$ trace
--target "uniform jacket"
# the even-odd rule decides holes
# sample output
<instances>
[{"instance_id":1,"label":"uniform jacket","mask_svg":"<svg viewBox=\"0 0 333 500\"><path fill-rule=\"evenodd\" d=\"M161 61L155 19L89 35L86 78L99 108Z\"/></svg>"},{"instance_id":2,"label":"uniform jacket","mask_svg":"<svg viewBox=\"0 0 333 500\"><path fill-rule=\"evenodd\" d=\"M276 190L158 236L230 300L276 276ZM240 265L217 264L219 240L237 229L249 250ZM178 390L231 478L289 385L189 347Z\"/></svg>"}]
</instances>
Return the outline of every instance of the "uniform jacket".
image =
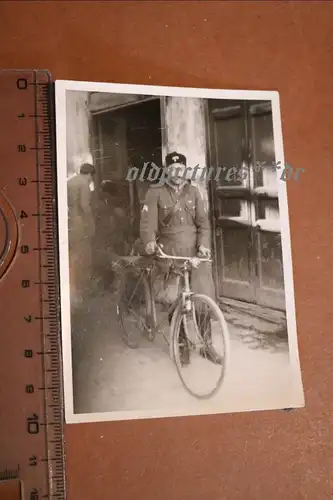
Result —
<instances>
[{"instance_id":1,"label":"uniform jacket","mask_svg":"<svg viewBox=\"0 0 333 500\"><path fill-rule=\"evenodd\" d=\"M141 213L141 217L140 232L144 245L159 238L165 240L172 240L175 244L180 243L180 247L185 246L186 241L196 248L201 244L210 249L210 230L209 215L200 192L195 186L187 185L182 188L187 190L186 196L182 199L179 209L172 217L167 226L163 222L177 201L178 197L175 190L167 185L162 186L153 186L148 190Z\"/></svg>"},{"instance_id":2,"label":"uniform jacket","mask_svg":"<svg viewBox=\"0 0 333 500\"><path fill-rule=\"evenodd\" d=\"M163 245L163 249L168 255L196 256L200 245L204 245L207 249L211 247L211 240L209 214L199 190L194 186L188 184L183 187L186 191L186 195L182 197L177 211L166 225L164 221L177 201L179 196L174 189L166 184L161 186L152 186L148 191L141 211L140 234L144 247L150 242L157 241ZM191 281L193 290L198 293L204 293L214 298L214 288L210 263L202 263L199 268L192 270ZM178 261L173 261L172 265L175 269L180 265ZM165 266L164 261L160 261L161 270Z\"/></svg>"}]
</instances>

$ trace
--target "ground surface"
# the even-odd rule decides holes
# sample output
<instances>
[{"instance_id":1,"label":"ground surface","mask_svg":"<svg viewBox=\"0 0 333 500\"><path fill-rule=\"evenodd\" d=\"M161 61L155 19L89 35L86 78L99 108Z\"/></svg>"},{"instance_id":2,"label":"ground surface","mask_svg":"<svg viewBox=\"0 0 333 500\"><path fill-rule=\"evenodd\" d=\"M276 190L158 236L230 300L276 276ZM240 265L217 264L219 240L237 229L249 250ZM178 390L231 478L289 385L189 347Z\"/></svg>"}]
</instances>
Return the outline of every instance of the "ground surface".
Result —
<instances>
[{"instance_id":1,"label":"ground surface","mask_svg":"<svg viewBox=\"0 0 333 500\"><path fill-rule=\"evenodd\" d=\"M134 350L125 347L121 339L120 330L117 320L115 299L111 294L103 293L98 296L92 297L78 308L72 320L72 343L75 413L91 413L144 410L166 412L176 410L185 413L208 413L216 411L234 411L288 406L291 381L287 342L270 332L264 333L251 326L244 328L230 324L231 347L230 370L220 392L209 402L200 402L185 391L180 381L175 368L168 355L168 348L161 337L153 343L143 341L139 348Z\"/></svg>"}]
</instances>

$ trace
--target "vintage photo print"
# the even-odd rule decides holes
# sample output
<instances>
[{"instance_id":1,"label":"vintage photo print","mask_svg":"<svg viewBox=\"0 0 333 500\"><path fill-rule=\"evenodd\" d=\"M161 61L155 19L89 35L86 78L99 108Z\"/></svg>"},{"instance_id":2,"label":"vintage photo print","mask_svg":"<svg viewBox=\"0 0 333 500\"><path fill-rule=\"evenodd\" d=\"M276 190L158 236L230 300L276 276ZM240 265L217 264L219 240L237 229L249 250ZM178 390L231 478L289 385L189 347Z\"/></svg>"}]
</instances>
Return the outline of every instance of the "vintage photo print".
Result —
<instances>
[{"instance_id":1,"label":"vintage photo print","mask_svg":"<svg viewBox=\"0 0 333 500\"><path fill-rule=\"evenodd\" d=\"M63 360L66 419L67 423L196 415L303 407L304 399L297 339L287 197L287 185L306 173L287 164L284 160L279 95L276 91L216 90L68 81L56 81L57 166Z\"/></svg>"}]
</instances>

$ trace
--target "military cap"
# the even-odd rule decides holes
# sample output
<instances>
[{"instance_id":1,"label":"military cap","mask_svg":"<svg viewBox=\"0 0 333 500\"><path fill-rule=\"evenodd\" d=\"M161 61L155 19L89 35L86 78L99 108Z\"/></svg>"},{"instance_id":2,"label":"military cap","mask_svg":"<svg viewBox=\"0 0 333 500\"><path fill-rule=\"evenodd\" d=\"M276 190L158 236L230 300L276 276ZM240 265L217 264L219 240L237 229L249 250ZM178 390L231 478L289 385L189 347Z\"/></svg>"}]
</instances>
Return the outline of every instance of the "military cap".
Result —
<instances>
[{"instance_id":1,"label":"military cap","mask_svg":"<svg viewBox=\"0 0 333 500\"><path fill-rule=\"evenodd\" d=\"M181 164L185 166L186 166L186 157L182 154L176 152L172 152L167 155L166 156L165 161L166 167L168 167L174 164Z\"/></svg>"},{"instance_id":2,"label":"military cap","mask_svg":"<svg viewBox=\"0 0 333 500\"><path fill-rule=\"evenodd\" d=\"M95 173L95 169L93 165L89 163L83 163L80 168L80 174L87 175L91 174L91 175Z\"/></svg>"}]
</instances>

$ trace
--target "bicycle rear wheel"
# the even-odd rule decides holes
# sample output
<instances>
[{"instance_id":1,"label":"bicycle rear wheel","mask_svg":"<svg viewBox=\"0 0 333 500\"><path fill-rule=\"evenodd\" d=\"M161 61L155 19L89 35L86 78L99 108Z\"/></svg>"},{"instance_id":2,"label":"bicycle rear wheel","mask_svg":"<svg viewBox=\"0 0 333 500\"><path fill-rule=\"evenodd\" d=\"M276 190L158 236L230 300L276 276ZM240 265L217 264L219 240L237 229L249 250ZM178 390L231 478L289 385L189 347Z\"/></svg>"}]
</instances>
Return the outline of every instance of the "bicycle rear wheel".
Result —
<instances>
[{"instance_id":1,"label":"bicycle rear wheel","mask_svg":"<svg viewBox=\"0 0 333 500\"><path fill-rule=\"evenodd\" d=\"M154 304L151 298L150 288L144 270L139 273L133 270L126 272L121 284L119 292L119 297L117 309L118 317L122 334L122 339L127 346L134 349L139 347L140 340L144 337L151 341L155 338L156 318L156 314Z\"/></svg>"},{"instance_id":2,"label":"bicycle rear wheel","mask_svg":"<svg viewBox=\"0 0 333 500\"><path fill-rule=\"evenodd\" d=\"M228 327L222 312L218 306L210 297L200 294L193 294L190 299L192 307L188 313L184 311L181 302L176 309L171 324L171 355L176 365L177 371L183 385L191 395L199 399L207 399L213 397L219 390L224 380L228 367L230 347Z\"/></svg>"}]
</instances>

